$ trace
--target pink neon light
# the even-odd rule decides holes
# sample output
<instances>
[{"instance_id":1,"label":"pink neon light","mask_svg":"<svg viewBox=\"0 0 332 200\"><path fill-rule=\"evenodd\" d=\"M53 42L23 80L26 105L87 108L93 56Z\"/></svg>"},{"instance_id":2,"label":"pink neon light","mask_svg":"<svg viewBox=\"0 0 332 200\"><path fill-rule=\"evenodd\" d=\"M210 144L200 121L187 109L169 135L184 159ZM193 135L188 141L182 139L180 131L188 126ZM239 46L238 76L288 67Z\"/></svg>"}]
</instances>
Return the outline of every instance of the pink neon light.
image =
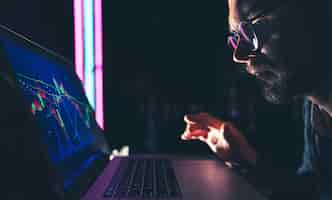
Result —
<instances>
[{"instance_id":1,"label":"pink neon light","mask_svg":"<svg viewBox=\"0 0 332 200\"><path fill-rule=\"evenodd\" d=\"M104 126L104 111L103 90L103 71L101 67L96 67L95 73L96 79L95 78L96 84L96 119L99 125L103 130Z\"/></svg>"},{"instance_id":2,"label":"pink neon light","mask_svg":"<svg viewBox=\"0 0 332 200\"><path fill-rule=\"evenodd\" d=\"M98 66L103 66L103 30L102 25L103 27L102 16L102 0L95 0L95 23L95 65Z\"/></svg>"},{"instance_id":3,"label":"pink neon light","mask_svg":"<svg viewBox=\"0 0 332 200\"><path fill-rule=\"evenodd\" d=\"M74 31L75 53L75 70L79 78L83 83L84 81L84 35L83 7L83 0L74 0Z\"/></svg>"},{"instance_id":4,"label":"pink neon light","mask_svg":"<svg viewBox=\"0 0 332 200\"><path fill-rule=\"evenodd\" d=\"M103 130L104 126L104 111L103 90L103 38L102 31L103 33L102 22L102 0L95 0L95 6L94 4L95 12L94 10L95 20L95 35L95 70L96 100L96 119L99 125Z\"/></svg>"}]
</instances>

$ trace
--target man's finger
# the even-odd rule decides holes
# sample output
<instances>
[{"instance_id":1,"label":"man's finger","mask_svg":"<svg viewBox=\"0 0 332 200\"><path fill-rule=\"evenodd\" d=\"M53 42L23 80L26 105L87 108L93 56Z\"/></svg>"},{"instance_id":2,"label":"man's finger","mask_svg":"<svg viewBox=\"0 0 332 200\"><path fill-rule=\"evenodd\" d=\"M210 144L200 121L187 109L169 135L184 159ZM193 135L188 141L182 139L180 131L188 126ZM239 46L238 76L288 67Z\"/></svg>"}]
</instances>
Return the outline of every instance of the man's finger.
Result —
<instances>
[{"instance_id":1,"label":"man's finger","mask_svg":"<svg viewBox=\"0 0 332 200\"><path fill-rule=\"evenodd\" d=\"M193 121L192 117L190 116L192 115L185 115L184 117L184 121L188 124L195 124L198 122Z\"/></svg>"},{"instance_id":2,"label":"man's finger","mask_svg":"<svg viewBox=\"0 0 332 200\"><path fill-rule=\"evenodd\" d=\"M207 118L206 116L201 114L202 113L198 113L198 114L185 115L184 120L186 123L193 124L197 123L200 124L205 125L206 123Z\"/></svg>"},{"instance_id":3,"label":"man's finger","mask_svg":"<svg viewBox=\"0 0 332 200\"><path fill-rule=\"evenodd\" d=\"M198 137L204 137L206 138L208 134L208 131L201 129L196 129L196 130L188 132L189 131L187 131L183 134L181 138L184 139L198 139Z\"/></svg>"},{"instance_id":4,"label":"man's finger","mask_svg":"<svg viewBox=\"0 0 332 200\"><path fill-rule=\"evenodd\" d=\"M211 130L209 128L203 125L199 124L188 124L186 128L186 131L192 132L199 129L207 131Z\"/></svg>"},{"instance_id":5,"label":"man's finger","mask_svg":"<svg viewBox=\"0 0 332 200\"><path fill-rule=\"evenodd\" d=\"M187 136L186 134L182 134L181 137L182 140L196 140L200 138L196 136Z\"/></svg>"},{"instance_id":6,"label":"man's finger","mask_svg":"<svg viewBox=\"0 0 332 200\"><path fill-rule=\"evenodd\" d=\"M201 113L189 115L186 115L185 117L185 121L188 123L193 124L195 123L200 124L206 126L210 126L219 129L221 124L224 123L223 120L219 119L216 118L207 113L203 113L205 112Z\"/></svg>"},{"instance_id":7,"label":"man's finger","mask_svg":"<svg viewBox=\"0 0 332 200\"><path fill-rule=\"evenodd\" d=\"M199 137L198 138L198 139L206 143L207 139L206 137L201 136Z\"/></svg>"}]
</instances>

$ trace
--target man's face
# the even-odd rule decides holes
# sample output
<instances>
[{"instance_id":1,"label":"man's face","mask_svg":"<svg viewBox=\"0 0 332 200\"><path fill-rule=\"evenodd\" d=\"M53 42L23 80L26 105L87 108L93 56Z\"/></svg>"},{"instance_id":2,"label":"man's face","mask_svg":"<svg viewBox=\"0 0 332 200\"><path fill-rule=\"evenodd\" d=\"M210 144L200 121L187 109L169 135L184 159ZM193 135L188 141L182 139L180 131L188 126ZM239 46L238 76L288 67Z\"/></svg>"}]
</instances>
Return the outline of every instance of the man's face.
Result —
<instances>
[{"instance_id":1,"label":"man's face","mask_svg":"<svg viewBox=\"0 0 332 200\"><path fill-rule=\"evenodd\" d=\"M242 22L248 22L252 24L258 40L259 47L257 51L250 51L246 50L246 44L240 40L235 49L233 55L233 60L238 63L244 64L248 73L256 77L262 84L265 97L271 102L275 103L279 103L287 101L297 95L302 95L312 90L313 85L310 80L318 76L318 70L311 71L315 55L312 36L305 21L304 13L300 11L296 5L291 1L282 4L274 0L269 1L263 0L228 0L229 8L229 26L231 32L239 32L239 24ZM260 17L253 21L247 21L261 13L272 6L269 12L265 13Z\"/></svg>"}]
</instances>

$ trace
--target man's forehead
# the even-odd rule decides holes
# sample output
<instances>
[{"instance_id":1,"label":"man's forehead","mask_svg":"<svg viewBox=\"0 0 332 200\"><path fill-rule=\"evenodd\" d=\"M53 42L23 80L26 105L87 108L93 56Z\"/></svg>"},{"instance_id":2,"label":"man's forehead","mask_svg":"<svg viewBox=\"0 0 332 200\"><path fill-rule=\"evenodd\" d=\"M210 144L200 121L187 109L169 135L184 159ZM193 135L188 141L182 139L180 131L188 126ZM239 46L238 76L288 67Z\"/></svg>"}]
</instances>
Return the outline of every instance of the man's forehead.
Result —
<instances>
[{"instance_id":1,"label":"man's forehead","mask_svg":"<svg viewBox=\"0 0 332 200\"><path fill-rule=\"evenodd\" d=\"M230 30L236 30L237 26L240 21L244 21L256 16L256 15L260 13L264 10L270 7L271 7L271 5L280 3L281 0L228 0L229 16L228 21L229 19L229 26Z\"/></svg>"}]
</instances>

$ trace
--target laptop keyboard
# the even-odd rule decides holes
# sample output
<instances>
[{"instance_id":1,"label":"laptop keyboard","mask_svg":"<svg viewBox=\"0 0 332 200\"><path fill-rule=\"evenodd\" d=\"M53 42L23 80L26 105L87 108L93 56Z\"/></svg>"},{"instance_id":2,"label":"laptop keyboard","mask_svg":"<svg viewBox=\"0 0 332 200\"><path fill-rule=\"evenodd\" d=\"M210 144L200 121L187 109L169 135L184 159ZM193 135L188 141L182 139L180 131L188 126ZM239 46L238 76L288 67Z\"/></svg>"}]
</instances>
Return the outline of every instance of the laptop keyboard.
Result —
<instances>
[{"instance_id":1,"label":"laptop keyboard","mask_svg":"<svg viewBox=\"0 0 332 200\"><path fill-rule=\"evenodd\" d=\"M171 161L166 159L129 159L121 161L124 162L118 170L118 172L113 176L111 181L104 194L104 197L111 198L142 198L146 199L155 198L180 198L182 195L175 174L173 167L171 165Z\"/></svg>"}]
</instances>

